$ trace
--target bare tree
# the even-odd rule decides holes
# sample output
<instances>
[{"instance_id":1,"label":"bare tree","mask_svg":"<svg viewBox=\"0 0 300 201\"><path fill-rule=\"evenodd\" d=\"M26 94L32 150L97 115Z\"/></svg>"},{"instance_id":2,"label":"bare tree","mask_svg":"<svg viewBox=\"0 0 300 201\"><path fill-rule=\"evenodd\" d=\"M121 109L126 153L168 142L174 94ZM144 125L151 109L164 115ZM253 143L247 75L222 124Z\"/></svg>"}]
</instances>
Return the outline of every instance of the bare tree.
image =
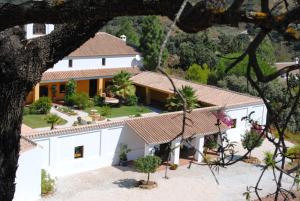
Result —
<instances>
[{"instance_id":1,"label":"bare tree","mask_svg":"<svg viewBox=\"0 0 300 201\"><path fill-rule=\"evenodd\" d=\"M205 0L194 3L182 0L55 0L43 0L39 1L25 0L14 1L8 0L1 0L0 5L0 103L1 107L0 112L0 200L9 201L13 199L15 188L14 180L16 172L19 153L20 127L22 119L22 106L28 93L40 80L43 72L50 68L57 62L73 51L91 37L110 20L117 16L150 15L161 15L166 16L175 21L176 25L185 32L194 33L208 28L215 25L223 25L236 26L240 23L249 23L255 25L260 31L243 55L237 59L228 69L232 68L247 55L249 56L248 75L248 80L264 100L271 116L264 128L264 132L267 137L275 146L274 157L281 156L280 165L275 167L281 174L276 178L277 186L275 194L277 200L279 194L288 192L283 190L281 185L282 175L288 173L284 169L286 162L285 130L293 110L299 103L299 91L297 94L291 93L291 110L284 125L278 125L276 117L276 112L265 98L259 83L265 83L275 79L279 76L299 68L298 64L290 66L269 75L264 75L261 71L256 58L256 49L264 38L272 31L276 31L289 41L299 40L299 34L294 27L300 19L300 7L297 1L281 0L270 8L269 0L261 0L261 8L256 11L250 11L243 7L244 0L235 0L229 5L226 1L210 0ZM28 23L48 23L61 25L50 34L42 37L26 40L21 26ZM240 160L227 159L226 148L221 142L221 159L215 162L215 167L224 167L235 163ZM279 133L279 140L275 139L269 134L271 125L275 125ZM182 132L178 136L184 135L187 108L184 106ZM255 72L255 78L250 74L251 70ZM175 93L179 92L173 83ZM285 6L279 12L280 5ZM258 192L258 184L254 191ZM173 80L168 76L171 82Z\"/></svg>"}]
</instances>

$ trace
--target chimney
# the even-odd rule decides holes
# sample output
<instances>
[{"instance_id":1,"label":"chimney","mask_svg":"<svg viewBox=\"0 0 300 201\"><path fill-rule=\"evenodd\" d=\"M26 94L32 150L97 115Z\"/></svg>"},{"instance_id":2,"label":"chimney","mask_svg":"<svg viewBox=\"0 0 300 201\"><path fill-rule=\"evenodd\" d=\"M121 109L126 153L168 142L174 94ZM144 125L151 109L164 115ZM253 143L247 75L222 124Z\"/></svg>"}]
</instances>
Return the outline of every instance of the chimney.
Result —
<instances>
[{"instance_id":1,"label":"chimney","mask_svg":"<svg viewBox=\"0 0 300 201\"><path fill-rule=\"evenodd\" d=\"M127 39L126 35L121 35L120 37L121 41L122 39L125 43Z\"/></svg>"}]
</instances>

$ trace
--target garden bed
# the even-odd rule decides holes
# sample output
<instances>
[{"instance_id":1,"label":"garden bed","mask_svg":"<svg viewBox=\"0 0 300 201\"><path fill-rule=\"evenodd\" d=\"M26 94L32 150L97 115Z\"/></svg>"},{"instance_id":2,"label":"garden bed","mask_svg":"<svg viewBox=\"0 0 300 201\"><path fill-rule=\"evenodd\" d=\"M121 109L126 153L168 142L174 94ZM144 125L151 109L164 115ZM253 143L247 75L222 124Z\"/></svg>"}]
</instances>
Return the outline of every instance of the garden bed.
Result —
<instances>
[{"instance_id":1,"label":"garden bed","mask_svg":"<svg viewBox=\"0 0 300 201\"><path fill-rule=\"evenodd\" d=\"M132 116L130 115L138 116L139 114L148 113L152 112L152 110L147 107L137 105L135 106L125 106L115 107L111 107L110 114L103 114L102 110L106 106L102 107L96 106L94 107L85 109L86 112L90 113L91 110L97 110L97 114L98 113L108 118L120 117L127 116Z\"/></svg>"},{"instance_id":2,"label":"garden bed","mask_svg":"<svg viewBox=\"0 0 300 201\"><path fill-rule=\"evenodd\" d=\"M55 107L56 110L69 116L74 116L78 114L73 110L70 108L63 106L59 106L61 107Z\"/></svg>"},{"instance_id":3,"label":"garden bed","mask_svg":"<svg viewBox=\"0 0 300 201\"><path fill-rule=\"evenodd\" d=\"M144 180L140 180L137 184L138 187L144 189L152 189L157 187L158 186L156 182L152 181L150 181L147 183L148 182Z\"/></svg>"},{"instance_id":4,"label":"garden bed","mask_svg":"<svg viewBox=\"0 0 300 201\"><path fill-rule=\"evenodd\" d=\"M259 164L262 162L256 157L251 157L253 156L249 157L248 157L242 160L246 163L253 164Z\"/></svg>"}]
</instances>

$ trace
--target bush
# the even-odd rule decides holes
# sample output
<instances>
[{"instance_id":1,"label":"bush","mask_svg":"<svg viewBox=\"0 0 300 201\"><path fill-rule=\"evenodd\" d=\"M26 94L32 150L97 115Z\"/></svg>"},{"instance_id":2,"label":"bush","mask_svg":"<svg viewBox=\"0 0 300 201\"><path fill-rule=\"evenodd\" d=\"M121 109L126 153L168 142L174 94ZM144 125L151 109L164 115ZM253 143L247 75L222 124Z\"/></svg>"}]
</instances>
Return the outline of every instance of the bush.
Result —
<instances>
[{"instance_id":1,"label":"bush","mask_svg":"<svg viewBox=\"0 0 300 201\"><path fill-rule=\"evenodd\" d=\"M94 103L95 106L100 106L100 107L104 105L105 103L105 97L104 97L97 95L96 96L95 95L93 99Z\"/></svg>"},{"instance_id":2,"label":"bush","mask_svg":"<svg viewBox=\"0 0 300 201\"><path fill-rule=\"evenodd\" d=\"M107 105L106 105L102 107L101 110L100 114L103 116L110 116L112 111L111 112L111 107Z\"/></svg>"},{"instance_id":3,"label":"bush","mask_svg":"<svg viewBox=\"0 0 300 201\"><path fill-rule=\"evenodd\" d=\"M23 115L27 115L30 114L30 108L28 107L24 107L23 110Z\"/></svg>"},{"instance_id":4,"label":"bush","mask_svg":"<svg viewBox=\"0 0 300 201\"><path fill-rule=\"evenodd\" d=\"M50 98L46 97L41 97L40 99L36 101L30 106L29 111L30 114L45 114L49 113L52 105L52 102Z\"/></svg>"},{"instance_id":5,"label":"bush","mask_svg":"<svg viewBox=\"0 0 300 201\"><path fill-rule=\"evenodd\" d=\"M41 189L42 195L46 195L52 192L53 192L55 184L54 178L53 180L48 173L43 169L42 168L41 177Z\"/></svg>"},{"instance_id":6,"label":"bush","mask_svg":"<svg viewBox=\"0 0 300 201\"><path fill-rule=\"evenodd\" d=\"M287 154L287 157L296 158L300 158L300 145L298 144L290 148L288 148L286 156Z\"/></svg>"},{"instance_id":7,"label":"bush","mask_svg":"<svg viewBox=\"0 0 300 201\"><path fill-rule=\"evenodd\" d=\"M251 131L246 131L245 135L243 136L242 137L242 144L243 148L248 150L250 153L250 158L251 156L251 151L255 148L260 147L262 145L263 141L264 138L258 133L254 130L251 129Z\"/></svg>"},{"instance_id":8,"label":"bush","mask_svg":"<svg viewBox=\"0 0 300 201\"><path fill-rule=\"evenodd\" d=\"M211 72L210 68L205 64L201 66L197 64L192 64L194 65L190 66L186 73L186 74L185 78L189 80L190 80L204 84L207 84L209 76Z\"/></svg>"},{"instance_id":9,"label":"bush","mask_svg":"<svg viewBox=\"0 0 300 201\"><path fill-rule=\"evenodd\" d=\"M136 95L132 95L134 96L128 96L126 100L126 105L131 106L137 105L138 99Z\"/></svg>"},{"instance_id":10,"label":"bush","mask_svg":"<svg viewBox=\"0 0 300 201\"><path fill-rule=\"evenodd\" d=\"M72 98L76 91L76 86L77 88L76 82L76 80L75 82L72 78L72 80L69 80L66 84L66 90L64 100L65 105L72 106L74 105L73 99Z\"/></svg>"},{"instance_id":11,"label":"bush","mask_svg":"<svg viewBox=\"0 0 300 201\"><path fill-rule=\"evenodd\" d=\"M84 109L90 106L92 104L90 104L88 95L85 93L75 93L75 94L71 96L71 103L72 101L73 105L75 105L80 109Z\"/></svg>"},{"instance_id":12,"label":"bush","mask_svg":"<svg viewBox=\"0 0 300 201\"><path fill-rule=\"evenodd\" d=\"M214 136L209 136L205 141L204 147L205 147L211 150L216 149L218 145L217 140Z\"/></svg>"}]
</instances>

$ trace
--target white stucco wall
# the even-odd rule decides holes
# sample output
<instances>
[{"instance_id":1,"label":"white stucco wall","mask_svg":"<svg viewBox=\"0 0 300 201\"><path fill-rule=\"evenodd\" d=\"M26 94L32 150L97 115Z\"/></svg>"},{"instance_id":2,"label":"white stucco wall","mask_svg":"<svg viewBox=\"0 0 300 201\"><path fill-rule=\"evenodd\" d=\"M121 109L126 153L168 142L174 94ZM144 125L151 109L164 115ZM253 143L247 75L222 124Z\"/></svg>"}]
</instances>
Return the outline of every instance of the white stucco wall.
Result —
<instances>
[{"instance_id":1,"label":"white stucco wall","mask_svg":"<svg viewBox=\"0 0 300 201\"><path fill-rule=\"evenodd\" d=\"M243 107L228 109L225 110L226 114L230 116L232 119L236 119L237 120L236 127L228 130L226 131L229 140L232 141L240 142L241 138L241 137L245 132L245 131L250 129L251 125L247 122L245 120L241 120L242 118L248 115L253 111L255 112L251 115L251 118L259 123L259 124L264 125L266 122L267 114L267 110L264 104L259 104L257 105L245 106Z\"/></svg>"},{"instance_id":2,"label":"white stucco wall","mask_svg":"<svg viewBox=\"0 0 300 201\"><path fill-rule=\"evenodd\" d=\"M47 71L64 71L79 70L96 69L111 68L132 67L141 67L142 64L141 61L136 59L136 55L118 55L114 56L110 56L88 57L77 57L75 58L67 57L55 64L53 68L52 68ZM102 65L102 58L105 58L105 65ZM72 60L72 67L69 67L69 60Z\"/></svg>"},{"instance_id":3,"label":"white stucco wall","mask_svg":"<svg viewBox=\"0 0 300 201\"><path fill-rule=\"evenodd\" d=\"M16 190L15 195L13 201L34 201L39 199L41 194L41 154L40 149L41 148L37 147L35 148L27 151L20 154L19 160L18 162L19 166L16 175Z\"/></svg>"},{"instance_id":4,"label":"white stucco wall","mask_svg":"<svg viewBox=\"0 0 300 201\"><path fill-rule=\"evenodd\" d=\"M29 24L25 25L26 34L26 38L29 39L37 37L42 36L41 34L33 34L33 24ZM52 24L46 24L46 34L47 34L51 33L54 29L54 25Z\"/></svg>"},{"instance_id":5,"label":"white stucco wall","mask_svg":"<svg viewBox=\"0 0 300 201\"><path fill-rule=\"evenodd\" d=\"M71 135L58 136L35 140L35 142L44 147L42 154L43 162L42 160L43 168L47 169L52 176L60 176L67 175L90 170L112 165L118 164L119 160L119 150L120 144L127 144L132 151L128 154L128 159L133 160L144 155L144 141L139 138L133 131L126 126L117 127L95 130L90 132L80 133L75 133ZM78 146L84 146L83 158L74 159L74 149Z\"/></svg>"}]
</instances>

